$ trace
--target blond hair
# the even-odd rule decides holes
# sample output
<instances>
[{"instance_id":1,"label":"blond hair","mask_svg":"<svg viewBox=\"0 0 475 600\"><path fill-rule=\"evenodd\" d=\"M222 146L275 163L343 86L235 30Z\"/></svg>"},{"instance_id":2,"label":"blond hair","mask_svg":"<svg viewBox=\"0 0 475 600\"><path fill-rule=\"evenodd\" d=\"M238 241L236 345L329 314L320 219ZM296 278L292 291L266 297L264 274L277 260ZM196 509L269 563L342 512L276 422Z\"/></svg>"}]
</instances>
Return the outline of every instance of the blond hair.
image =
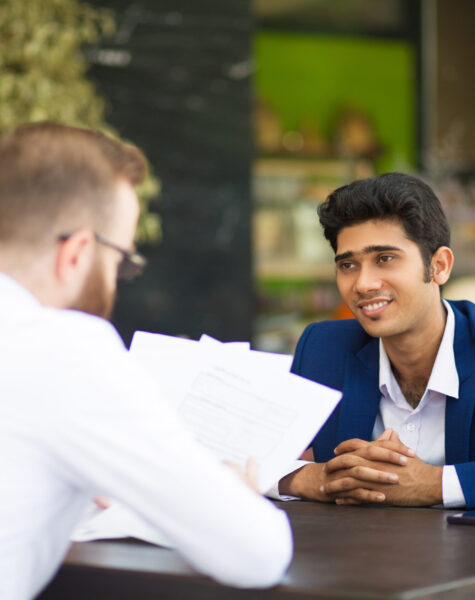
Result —
<instances>
[{"instance_id":1,"label":"blond hair","mask_svg":"<svg viewBox=\"0 0 475 600\"><path fill-rule=\"evenodd\" d=\"M118 182L124 180L133 186L139 184L146 176L146 161L141 151L137 148L114 139L100 132L46 122L22 126L0 139L0 245L21 243L36 246L68 230L80 227L100 228L106 224L114 207L115 190Z\"/></svg>"}]
</instances>

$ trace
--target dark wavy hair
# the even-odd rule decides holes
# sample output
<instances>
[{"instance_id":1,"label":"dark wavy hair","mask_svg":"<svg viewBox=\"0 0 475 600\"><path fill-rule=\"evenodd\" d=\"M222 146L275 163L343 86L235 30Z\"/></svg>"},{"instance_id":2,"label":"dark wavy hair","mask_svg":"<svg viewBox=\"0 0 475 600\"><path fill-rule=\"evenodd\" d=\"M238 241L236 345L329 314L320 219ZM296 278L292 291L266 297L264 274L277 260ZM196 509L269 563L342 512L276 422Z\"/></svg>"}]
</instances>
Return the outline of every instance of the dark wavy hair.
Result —
<instances>
[{"instance_id":1,"label":"dark wavy hair","mask_svg":"<svg viewBox=\"0 0 475 600\"><path fill-rule=\"evenodd\" d=\"M344 228L371 220L394 220L401 224L408 239L417 244L420 250L424 266L424 278L426 282L430 281L430 268L432 255L441 246L450 246L450 229L440 202L431 187L416 177L400 173L388 173L375 177L356 181L334 190L318 208L318 215L326 237L335 252L337 248L337 238L340 231Z\"/></svg>"}]
</instances>

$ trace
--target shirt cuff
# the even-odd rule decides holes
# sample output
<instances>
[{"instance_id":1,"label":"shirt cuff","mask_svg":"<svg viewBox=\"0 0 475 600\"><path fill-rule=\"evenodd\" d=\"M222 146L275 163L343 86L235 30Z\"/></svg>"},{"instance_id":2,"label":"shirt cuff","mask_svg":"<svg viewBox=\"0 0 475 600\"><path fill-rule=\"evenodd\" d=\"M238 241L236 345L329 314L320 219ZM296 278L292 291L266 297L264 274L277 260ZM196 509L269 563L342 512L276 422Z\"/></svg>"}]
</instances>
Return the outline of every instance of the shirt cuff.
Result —
<instances>
[{"instance_id":1,"label":"shirt cuff","mask_svg":"<svg viewBox=\"0 0 475 600\"><path fill-rule=\"evenodd\" d=\"M310 463L311 461L300 460L296 460L280 475L279 479L264 495L274 500L287 501L296 500L300 500L300 498L295 496L285 495L281 495L279 492L279 485L280 479L293 472L301 468L305 465Z\"/></svg>"},{"instance_id":2,"label":"shirt cuff","mask_svg":"<svg viewBox=\"0 0 475 600\"><path fill-rule=\"evenodd\" d=\"M462 488L454 465L447 465L443 467L442 482L442 489L443 505L445 509L465 507L466 503Z\"/></svg>"}]
</instances>

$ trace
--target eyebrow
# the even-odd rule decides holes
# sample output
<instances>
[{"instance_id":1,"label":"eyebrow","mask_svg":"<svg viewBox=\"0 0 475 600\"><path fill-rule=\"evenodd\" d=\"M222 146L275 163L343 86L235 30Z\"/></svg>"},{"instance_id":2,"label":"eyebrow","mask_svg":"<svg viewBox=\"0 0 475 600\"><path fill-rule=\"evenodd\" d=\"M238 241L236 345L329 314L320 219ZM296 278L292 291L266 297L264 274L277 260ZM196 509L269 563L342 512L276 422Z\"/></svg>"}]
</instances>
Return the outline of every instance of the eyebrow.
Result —
<instances>
[{"instance_id":1,"label":"eyebrow","mask_svg":"<svg viewBox=\"0 0 475 600\"><path fill-rule=\"evenodd\" d=\"M385 245L373 245L365 247L362 251L356 253L352 251L349 251L336 255L334 260L336 262L353 257L356 254L361 254L365 255L378 252L389 251L404 251L400 247Z\"/></svg>"}]
</instances>

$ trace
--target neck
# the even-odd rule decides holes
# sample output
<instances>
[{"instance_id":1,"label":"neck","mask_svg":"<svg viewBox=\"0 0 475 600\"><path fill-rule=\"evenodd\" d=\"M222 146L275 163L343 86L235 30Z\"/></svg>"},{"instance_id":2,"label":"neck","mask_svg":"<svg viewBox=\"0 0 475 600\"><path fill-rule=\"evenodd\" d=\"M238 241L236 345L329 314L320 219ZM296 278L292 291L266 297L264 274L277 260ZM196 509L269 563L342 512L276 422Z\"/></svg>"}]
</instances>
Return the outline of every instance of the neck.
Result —
<instances>
[{"instance_id":1,"label":"neck","mask_svg":"<svg viewBox=\"0 0 475 600\"><path fill-rule=\"evenodd\" d=\"M392 366L393 371L399 383L416 385L425 389L431 373L445 329L447 315L445 308L440 300L421 330L410 332L391 338L383 338L383 344Z\"/></svg>"}]
</instances>

